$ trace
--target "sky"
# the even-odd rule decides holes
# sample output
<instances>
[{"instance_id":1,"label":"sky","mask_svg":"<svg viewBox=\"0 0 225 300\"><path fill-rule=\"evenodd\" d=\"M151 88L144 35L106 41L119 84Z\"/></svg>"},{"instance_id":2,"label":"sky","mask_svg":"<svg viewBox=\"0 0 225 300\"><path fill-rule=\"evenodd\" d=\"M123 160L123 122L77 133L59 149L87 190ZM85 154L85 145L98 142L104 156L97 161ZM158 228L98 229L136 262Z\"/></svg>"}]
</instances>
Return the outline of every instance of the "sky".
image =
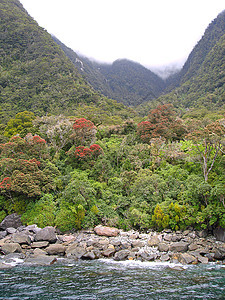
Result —
<instances>
[{"instance_id":1,"label":"sky","mask_svg":"<svg viewBox=\"0 0 225 300\"><path fill-rule=\"evenodd\" d=\"M217 17L217 15L225 9L225 0L110 0L20 0L24 7L33 18L37 21L39 25L58 38L58 39L77 53L98 61L111 63L117 59L127 58L150 68L159 68L170 65L181 66L185 61L193 48L203 35L205 30L211 21Z\"/></svg>"}]
</instances>

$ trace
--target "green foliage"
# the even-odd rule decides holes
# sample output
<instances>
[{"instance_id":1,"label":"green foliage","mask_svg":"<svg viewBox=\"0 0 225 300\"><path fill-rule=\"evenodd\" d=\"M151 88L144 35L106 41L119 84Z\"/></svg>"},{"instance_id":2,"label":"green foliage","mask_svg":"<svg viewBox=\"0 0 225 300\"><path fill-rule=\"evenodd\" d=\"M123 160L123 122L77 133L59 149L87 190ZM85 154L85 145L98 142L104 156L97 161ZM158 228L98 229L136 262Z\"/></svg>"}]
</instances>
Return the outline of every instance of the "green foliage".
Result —
<instances>
[{"instance_id":1,"label":"green foliage","mask_svg":"<svg viewBox=\"0 0 225 300\"><path fill-rule=\"evenodd\" d=\"M47 226L55 226L56 202L55 204L52 194L45 194L44 196L40 198L41 199L34 203L32 202L28 204L26 211L22 216L21 219L24 224L36 224L40 227L43 228Z\"/></svg>"},{"instance_id":2,"label":"green foliage","mask_svg":"<svg viewBox=\"0 0 225 300\"><path fill-rule=\"evenodd\" d=\"M35 118L35 117L34 113L26 111L19 113L15 116L15 118L14 119L10 119L7 124L4 135L9 138L18 134L22 137L24 137L29 133L35 133L35 128L34 130L32 122Z\"/></svg>"}]
</instances>

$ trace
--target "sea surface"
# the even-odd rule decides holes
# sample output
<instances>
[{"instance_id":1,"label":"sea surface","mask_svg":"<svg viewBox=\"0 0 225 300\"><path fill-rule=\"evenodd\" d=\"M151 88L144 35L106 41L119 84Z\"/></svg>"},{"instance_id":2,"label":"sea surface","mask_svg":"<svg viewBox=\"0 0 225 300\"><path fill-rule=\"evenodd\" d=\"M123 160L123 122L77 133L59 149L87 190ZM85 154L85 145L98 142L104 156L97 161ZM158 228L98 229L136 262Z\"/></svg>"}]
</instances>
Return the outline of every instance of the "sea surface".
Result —
<instances>
[{"instance_id":1,"label":"sea surface","mask_svg":"<svg viewBox=\"0 0 225 300\"><path fill-rule=\"evenodd\" d=\"M102 260L70 262L62 260L56 264L49 266L36 266L24 265L21 260L16 262L18 263L13 269L0 270L0 299L16 299L20 300L25 299L80 299L84 300L89 299L164 299L225 299L225 266L220 264L216 264L184 266L180 266L167 263L128 261L118 262L111 260ZM174 267L182 270L175 270Z\"/></svg>"}]
</instances>

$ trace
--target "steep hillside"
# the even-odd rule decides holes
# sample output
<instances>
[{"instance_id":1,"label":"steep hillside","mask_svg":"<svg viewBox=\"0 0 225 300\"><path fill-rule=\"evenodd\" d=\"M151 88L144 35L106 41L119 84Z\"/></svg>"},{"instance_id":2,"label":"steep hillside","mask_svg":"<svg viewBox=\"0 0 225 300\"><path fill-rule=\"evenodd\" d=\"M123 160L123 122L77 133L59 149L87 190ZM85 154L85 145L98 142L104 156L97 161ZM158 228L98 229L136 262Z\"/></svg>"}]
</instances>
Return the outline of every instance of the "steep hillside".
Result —
<instances>
[{"instance_id":1,"label":"steep hillside","mask_svg":"<svg viewBox=\"0 0 225 300\"><path fill-rule=\"evenodd\" d=\"M125 59L115 61L112 65L103 65L99 64L97 65L99 70L105 77L106 81L109 85L112 92L112 98L117 100L127 105L133 105L135 106L141 103L146 102L150 100L158 97L162 92L165 86L163 80L155 74L149 70L138 63L130 61Z\"/></svg>"},{"instance_id":2,"label":"steep hillside","mask_svg":"<svg viewBox=\"0 0 225 300\"><path fill-rule=\"evenodd\" d=\"M165 87L164 81L158 76L138 63L124 59L117 60L112 64L107 64L94 62L85 57L79 56L71 49L66 46L55 37L52 37L61 48L67 56L73 63L76 67L80 74L84 75L88 82L97 90L106 96L116 100L129 106L135 106L156 98L161 94Z\"/></svg>"},{"instance_id":3,"label":"steep hillside","mask_svg":"<svg viewBox=\"0 0 225 300\"><path fill-rule=\"evenodd\" d=\"M195 76L197 76L206 58L211 51L218 42L225 32L225 10L219 14L217 18L212 21L206 29L204 34L200 40L194 48L190 54L181 71L176 75L178 76L173 77L173 80L169 79L169 82L171 82L173 87L180 85L184 83Z\"/></svg>"},{"instance_id":4,"label":"steep hillside","mask_svg":"<svg viewBox=\"0 0 225 300\"><path fill-rule=\"evenodd\" d=\"M172 78L168 79L168 81L172 82L173 88L171 92L162 96L157 99L157 103L173 103L176 107L185 108L199 108L204 107L210 110L222 107L225 103L225 11L223 11L207 28L204 35L197 45L194 48L180 73ZM138 109L143 112L148 110L154 104L150 102L145 106Z\"/></svg>"},{"instance_id":5,"label":"steep hillside","mask_svg":"<svg viewBox=\"0 0 225 300\"><path fill-rule=\"evenodd\" d=\"M53 41L52 37L33 20L24 9L18 0L2 0L0 4L0 16L1 20L0 29L0 45L1 57L0 80L0 102L1 108L6 118L11 116L20 111L27 110L33 111L36 115L42 115L48 113L62 113L71 115L80 114L88 110L86 107L82 110L83 106L91 106L92 111L96 106L101 114L104 109L107 115L119 114L125 108L116 103L103 97L90 86L80 74L58 45Z\"/></svg>"}]
</instances>

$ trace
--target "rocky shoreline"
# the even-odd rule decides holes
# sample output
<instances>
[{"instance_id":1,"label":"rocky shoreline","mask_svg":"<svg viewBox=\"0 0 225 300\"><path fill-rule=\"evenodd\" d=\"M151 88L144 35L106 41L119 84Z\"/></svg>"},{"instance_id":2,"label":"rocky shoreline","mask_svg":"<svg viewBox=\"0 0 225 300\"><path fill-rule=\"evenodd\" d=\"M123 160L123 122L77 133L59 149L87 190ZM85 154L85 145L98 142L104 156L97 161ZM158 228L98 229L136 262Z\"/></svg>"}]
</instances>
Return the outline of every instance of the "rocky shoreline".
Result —
<instances>
[{"instance_id":1,"label":"rocky shoreline","mask_svg":"<svg viewBox=\"0 0 225 300\"><path fill-rule=\"evenodd\" d=\"M38 228L36 224L27 226L8 227L0 232L0 269L8 268L13 266L20 262L35 265L50 265L57 262L60 257L72 261L81 259L90 260L104 258L110 258L117 261L126 260L151 261L167 262L185 264L206 264L210 262L218 262L225 265L225 242L216 240L215 236L206 236L204 231L198 232L189 230L173 232L170 230L165 230L160 233L156 232L142 233L133 230L127 232L114 228L99 225L92 230L80 231L75 233L65 234L57 234L56 228L48 226L42 229Z\"/></svg>"}]
</instances>

